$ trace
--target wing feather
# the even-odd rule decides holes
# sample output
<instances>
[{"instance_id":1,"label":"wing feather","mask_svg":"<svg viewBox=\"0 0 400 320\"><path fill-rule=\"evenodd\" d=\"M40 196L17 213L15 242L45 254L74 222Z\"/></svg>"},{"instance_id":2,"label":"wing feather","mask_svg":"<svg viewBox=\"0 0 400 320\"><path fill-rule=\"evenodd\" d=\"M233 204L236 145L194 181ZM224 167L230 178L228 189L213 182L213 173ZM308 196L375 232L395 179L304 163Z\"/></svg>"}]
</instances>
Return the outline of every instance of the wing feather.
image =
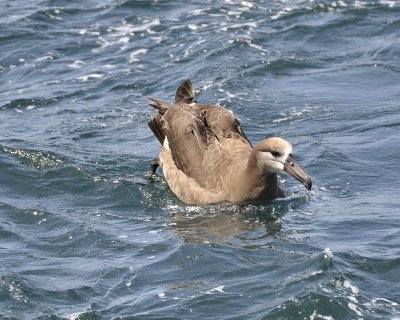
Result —
<instances>
[{"instance_id":1,"label":"wing feather","mask_svg":"<svg viewBox=\"0 0 400 320\"><path fill-rule=\"evenodd\" d=\"M240 125L240 123L234 115L232 111L225 109L225 108L212 105L206 105L196 104L195 108L202 110L203 116L207 125L212 131L220 142L224 139L237 139L246 144L251 145L251 143L245 134Z\"/></svg>"},{"instance_id":2,"label":"wing feather","mask_svg":"<svg viewBox=\"0 0 400 320\"><path fill-rule=\"evenodd\" d=\"M194 180L198 185L206 190L213 190L217 192L224 192L224 185L231 174L229 167L234 163L246 166L249 152L251 152L252 146L242 129L239 122L232 112L222 107L212 105L195 103L193 99L195 92L190 80L184 80L178 88L175 97L176 101L170 106L165 102L148 97L153 103L149 104L159 111L155 117L149 121L149 125L153 132L163 145L164 137L168 138L168 143L174 165L188 177Z\"/></svg>"},{"instance_id":3,"label":"wing feather","mask_svg":"<svg viewBox=\"0 0 400 320\"><path fill-rule=\"evenodd\" d=\"M163 117L163 130L168 140L172 155L177 167L191 177L195 179L200 185L205 186L203 162L203 158L209 144L208 140L210 136L202 118L198 112L189 105L185 104L173 104L168 110Z\"/></svg>"}]
</instances>

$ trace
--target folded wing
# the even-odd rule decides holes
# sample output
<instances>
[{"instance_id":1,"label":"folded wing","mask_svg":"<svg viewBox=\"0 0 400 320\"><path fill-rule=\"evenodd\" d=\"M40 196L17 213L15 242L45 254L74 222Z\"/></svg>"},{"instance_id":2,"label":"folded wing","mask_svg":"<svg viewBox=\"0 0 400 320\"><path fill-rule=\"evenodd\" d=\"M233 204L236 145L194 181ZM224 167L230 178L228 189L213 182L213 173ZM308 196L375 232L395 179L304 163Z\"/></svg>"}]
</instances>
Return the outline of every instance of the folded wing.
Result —
<instances>
[{"instance_id":1,"label":"folded wing","mask_svg":"<svg viewBox=\"0 0 400 320\"><path fill-rule=\"evenodd\" d=\"M152 104L159 112L149 122L149 126L162 145L166 136L172 156L177 168L182 171L188 176L196 180L199 185L209 189L218 188L222 182L217 180L223 178L224 166L228 164L234 152L240 152L242 146L247 150L251 149L250 143L232 112L224 108L212 105L193 103L194 90L190 80L184 80L178 88L175 96L176 101L170 106L159 100L151 98Z\"/></svg>"}]
</instances>

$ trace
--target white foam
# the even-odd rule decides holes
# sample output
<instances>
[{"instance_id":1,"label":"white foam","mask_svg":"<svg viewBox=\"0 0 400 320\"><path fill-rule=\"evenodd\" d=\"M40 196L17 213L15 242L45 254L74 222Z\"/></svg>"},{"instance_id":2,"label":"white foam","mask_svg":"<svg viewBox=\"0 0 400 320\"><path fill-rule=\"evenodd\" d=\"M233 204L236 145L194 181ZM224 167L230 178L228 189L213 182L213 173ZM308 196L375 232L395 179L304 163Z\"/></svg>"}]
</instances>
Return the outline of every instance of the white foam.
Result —
<instances>
[{"instance_id":1,"label":"white foam","mask_svg":"<svg viewBox=\"0 0 400 320\"><path fill-rule=\"evenodd\" d=\"M130 37L126 36L122 37L117 41L120 43L126 44L129 43L130 39Z\"/></svg>"},{"instance_id":2,"label":"white foam","mask_svg":"<svg viewBox=\"0 0 400 320\"><path fill-rule=\"evenodd\" d=\"M143 23L139 26L132 28L132 31L135 32L145 31L149 33L152 33L151 30L152 27L160 25L160 20L158 19L156 19L151 21L147 20L143 21Z\"/></svg>"},{"instance_id":3,"label":"white foam","mask_svg":"<svg viewBox=\"0 0 400 320\"><path fill-rule=\"evenodd\" d=\"M179 209L179 206L177 205L168 205L167 208L168 209L172 210ZM164 142L165 144L165 141Z\"/></svg>"},{"instance_id":4,"label":"white foam","mask_svg":"<svg viewBox=\"0 0 400 320\"><path fill-rule=\"evenodd\" d=\"M251 2L247 1L243 1L240 3L242 7L250 8L254 8L254 4Z\"/></svg>"},{"instance_id":5,"label":"white foam","mask_svg":"<svg viewBox=\"0 0 400 320\"><path fill-rule=\"evenodd\" d=\"M104 75L105 74L94 73L93 74L85 75L77 78L77 80L79 80L85 82L89 80L90 79L99 79L103 77Z\"/></svg>"},{"instance_id":6,"label":"white foam","mask_svg":"<svg viewBox=\"0 0 400 320\"><path fill-rule=\"evenodd\" d=\"M202 87L200 89L205 92L210 88L213 87L213 81L211 80L206 80L208 81L203 81L202 83Z\"/></svg>"},{"instance_id":7,"label":"white foam","mask_svg":"<svg viewBox=\"0 0 400 320\"><path fill-rule=\"evenodd\" d=\"M53 60L54 58L55 57L49 55L47 56L40 57L35 60L37 62L39 62L47 60Z\"/></svg>"},{"instance_id":8,"label":"white foam","mask_svg":"<svg viewBox=\"0 0 400 320\"><path fill-rule=\"evenodd\" d=\"M93 49L92 51L95 52L99 52L100 49L104 49L112 45L112 42L109 41L102 37L98 37L97 43L100 44L100 48Z\"/></svg>"},{"instance_id":9,"label":"white foam","mask_svg":"<svg viewBox=\"0 0 400 320\"><path fill-rule=\"evenodd\" d=\"M187 27L191 30L197 30L198 28L199 27L195 24L188 24Z\"/></svg>"},{"instance_id":10,"label":"white foam","mask_svg":"<svg viewBox=\"0 0 400 320\"><path fill-rule=\"evenodd\" d=\"M343 283L343 287L346 288L350 289L354 295L358 295L359 291L359 290L356 286L352 285L350 281L348 280L344 280Z\"/></svg>"},{"instance_id":11,"label":"white foam","mask_svg":"<svg viewBox=\"0 0 400 320\"><path fill-rule=\"evenodd\" d=\"M210 290L205 293L208 294L213 294L214 292L225 293L223 289L224 289L224 285L221 285L217 287Z\"/></svg>"},{"instance_id":12,"label":"white foam","mask_svg":"<svg viewBox=\"0 0 400 320\"><path fill-rule=\"evenodd\" d=\"M8 286L8 290L10 293L13 299L17 300L18 302L22 302L26 303L28 302L21 288L13 281L11 281L11 282ZM1 281L0 284L3 284Z\"/></svg>"},{"instance_id":13,"label":"white foam","mask_svg":"<svg viewBox=\"0 0 400 320\"><path fill-rule=\"evenodd\" d=\"M147 20L143 21L143 22L136 26L128 23L127 24L125 20L122 25L113 27L113 26L108 28L109 33L114 32L114 36L119 37L117 36L133 35L136 33L143 32L145 31L149 33L152 33L151 29L152 27L160 25L160 19L151 20L151 21Z\"/></svg>"},{"instance_id":14,"label":"white foam","mask_svg":"<svg viewBox=\"0 0 400 320\"><path fill-rule=\"evenodd\" d=\"M162 36L156 36L152 37L149 37L158 44L162 42L163 38Z\"/></svg>"},{"instance_id":15,"label":"white foam","mask_svg":"<svg viewBox=\"0 0 400 320\"><path fill-rule=\"evenodd\" d=\"M268 50L263 48L262 46L258 45L255 44L250 41L247 42L249 46L258 50L262 52L263 53L268 53Z\"/></svg>"},{"instance_id":16,"label":"white foam","mask_svg":"<svg viewBox=\"0 0 400 320\"><path fill-rule=\"evenodd\" d=\"M206 9L196 9L191 11L190 10L189 15L193 16L196 16L204 14L204 13Z\"/></svg>"},{"instance_id":17,"label":"white foam","mask_svg":"<svg viewBox=\"0 0 400 320\"><path fill-rule=\"evenodd\" d=\"M384 298L375 298L370 301L374 304L380 304L382 303L389 304L393 307L397 307L399 304L388 299Z\"/></svg>"},{"instance_id":18,"label":"white foam","mask_svg":"<svg viewBox=\"0 0 400 320\"><path fill-rule=\"evenodd\" d=\"M319 314L318 315L316 310L315 309L312 315L310 315L310 320L322 319L325 320L334 320L334 318L333 317L329 315L330 316L326 316Z\"/></svg>"},{"instance_id":19,"label":"white foam","mask_svg":"<svg viewBox=\"0 0 400 320\"><path fill-rule=\"evenodd\" d=\"M309 111L305 109L301 111L297 111L297 110L293 108L291 111L285 113L281 113L281 114L283 117L278 119L274 119L272 122L274 123L278 123L289 120L293 120L302 116L304 112Z\"/></svg>"},{"instance_id":20,"label":"white foam","mask_svg":"<svg viewBox=\"0 0 400 320\"><path fill-rule=\"evenodd\" d=\"M354 5L355 8L363 8L365 7L365 3L362 1L356 0L353 5Z\"/></svg>"},{"instance_id":21,"label":"white foam","mask_svg":"<svg viewBox=\"0 0 400 320\"><path fill-rule=\"evenodd\" d=\"M333 259L333 255L332 251L328 248L325 248L324 251L324 259Z\"/></svg>"},{"instance_id":22,"label":"white foam","mask_svg":"<svg viewBox=\"0 0 400 320\"><path fill-rule=\"evenodd\" d=\"M148 50L147 48L143 48L136 50L130 54L129 63L133 63L141 61L136 57L143 54L145 54L149 51Z\"/></svg>"},{"instance_id":23,"label":"white foam","mask_svg":"<svg viewBox=\"0 0 400 320\"><path fill-rule=\"evenodd\" d=\"M197 206L188 206L187 208L186 206L186 211L189 212L201 212L202 208L201 210L201 207Z\"/></svg>"},{"instance_id":24,"label":"white foam","mask_svg":"<svg viewBox=\"0 0 400 320\"><path fill-rule=\"evenodd\" d=\"M229 16L234 16L239 17L242 12L238 11L228 11L227 14Z\"/></svg>"},{"instance_id":25,"label":"white foam","mask_svg":"<svg viewBox=\"0 0 400 320\"><path fill-rule=\"evenodd\" d=\"M356 316L361 316L359 317L363 316L363 314L357 307L354 303L349 302L348 305L349 309L353 311L358 315Z\"/></svg>"},{"instance_id":26,"label":"white foam","mask_svg":"<svg viewBox=\"0 0 400 320\"><path fill-rule=\"evenodd\" d=\"M163 292L162 292L158 294L158 297L163 300L166 299L166 294Z\"/></svg>"},{"instance_id":27,"label":"white foam","mask_svg":"<svg viewBox=\"0 0 400 320\"><path fill-rule=\"evenodd\" d=\"M79 320L80 315L84 313L82 312L75 312L77 313L73 313L67 316L68 320Z\"/></svg>"},{"instance_id":28,"label":"white foam","mask_svg":"<svg viewBox=\"0 0 400 320\"><path fill-rule=\"evenodd\" d=\"M398 1L390 0L380 0L379 2L381 3L379 4L386 5L390 8L396 7L395 6Z\"/></svg>"},{"instance_id":29,"label":"white foam","mask_svg":"<svg viewBox=\"0 0 400 320\"><path fill-rule=\"evenodd\" d=\"M295 9L288 7L287 7L281 10L276 14L272 16L271 15L271 19L276 20L280 18L293 11Z\"/></svg>"},{"instance_id":30,"label":"white foam","mask_svg":"<svg viewBox=\"0 0 400 320\"><path fill-rule=\"evenodd\" d=\"M68 67L78 69L76 68L81 68L82 65L86 63L85 62L81 60L75 60L74 62L68 65Z\"/></svg>"},{"instance_id":31,"label":"white foam","mask_svg":"<svg viewBox=\"0 0 400 320\"><path fill-rule=\"evenodd\" d=\"M324 272L321 270L316 270L318 271L314 271L309 274L310 278L311 277L322 274Z\"/></svg>"},{"instance_id":32,"label":"white foam","mask_svg":"<svg viewBox=\"0 0 400 320\"><path fill-rule=\"evenodd\" d=\"M355 303L358 303L358 299L354 296L347 296L347 298L351 301Z\"/></svg>"},{"instance_id":33,"label":"white foam","mask_svg":"<svg viewBox=\"0 0 400 320\"><path fill-rule=\"evenodd\" d=\"M88 35L95 36L100 36L100 32L96 31L92 31L88 33L90 34Z\"/></svg>"}]
</instances>

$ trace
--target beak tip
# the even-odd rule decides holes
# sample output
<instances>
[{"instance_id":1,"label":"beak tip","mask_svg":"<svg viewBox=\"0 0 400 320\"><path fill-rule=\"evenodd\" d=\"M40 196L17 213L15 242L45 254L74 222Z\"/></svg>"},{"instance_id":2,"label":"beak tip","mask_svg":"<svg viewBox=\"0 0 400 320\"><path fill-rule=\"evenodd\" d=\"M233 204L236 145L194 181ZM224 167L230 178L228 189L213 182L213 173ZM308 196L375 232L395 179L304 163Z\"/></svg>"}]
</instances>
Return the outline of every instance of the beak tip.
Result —
<instances>
[{"instance_id":1,"label":"beak tip","mask_svg":"<svg viewBox=\"0 0 400 320\"><path fill-rule=\"evenodd\" d=\"M311 190L312 186L312 180L310 176L306 173L305 173L297 162L294 158L293 155L289 155L284 164L284 168L283 171L284 171L302 183L305 188L309 191Z\"/></svg>"},{"instance_id":2,"label":"beak tip","mask_svg":"<svg viewBox=\"0 0 400 320\"><path fill-rule=\"evenodd\" d=\"M304 185L309 192L312 188L312 181L310 178L308 179L304 182Z\"/></svg>"}]
</instances>

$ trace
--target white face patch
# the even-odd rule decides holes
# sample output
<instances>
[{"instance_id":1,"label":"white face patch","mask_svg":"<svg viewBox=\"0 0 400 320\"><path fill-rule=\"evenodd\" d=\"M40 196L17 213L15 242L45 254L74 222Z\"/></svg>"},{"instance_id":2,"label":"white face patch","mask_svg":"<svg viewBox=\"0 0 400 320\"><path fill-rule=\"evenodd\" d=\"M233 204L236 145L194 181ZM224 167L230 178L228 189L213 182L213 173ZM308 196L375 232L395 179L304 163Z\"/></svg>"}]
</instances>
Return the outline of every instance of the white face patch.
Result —
<instances>
[{"instance_id":1,"label":"white face patch","mask_svg":"<svg viewBox=\"0 0 400 320\"><path fill-rule=\"evenodd\" d=\"M282 162L281 163L279 159L274 158L270 152L260 152L262 151L258 152L256 156L258 165L264 170L265 170L269 172L276 172L284 170L284 166Z\"/></svg>"},{"instance_id":2,"label":"white face patch","mask_svg":"<svg viewBox=\"0 0 400 320\"><path fill-rule=\"evenodd\" d=\"M267 152L263 152L259 151L261 152L257 152L256 157L257 157L257 161L260 163L265 163L263 162L271 161L273 158L271 153Z\"/></svg>"},{"instance_id":3,"label":"white face patch","mask_svg":"<svg viewBox=\"0 0 400 320\"><path fill-rule=\"evenodd\" d=\"M290 147L290 149L286 151L285 152L285 158L284 156L285 160L286 162L286 160L289 155L289 154L293 154L293 147Z\"/></svg>"}]
</instances>

